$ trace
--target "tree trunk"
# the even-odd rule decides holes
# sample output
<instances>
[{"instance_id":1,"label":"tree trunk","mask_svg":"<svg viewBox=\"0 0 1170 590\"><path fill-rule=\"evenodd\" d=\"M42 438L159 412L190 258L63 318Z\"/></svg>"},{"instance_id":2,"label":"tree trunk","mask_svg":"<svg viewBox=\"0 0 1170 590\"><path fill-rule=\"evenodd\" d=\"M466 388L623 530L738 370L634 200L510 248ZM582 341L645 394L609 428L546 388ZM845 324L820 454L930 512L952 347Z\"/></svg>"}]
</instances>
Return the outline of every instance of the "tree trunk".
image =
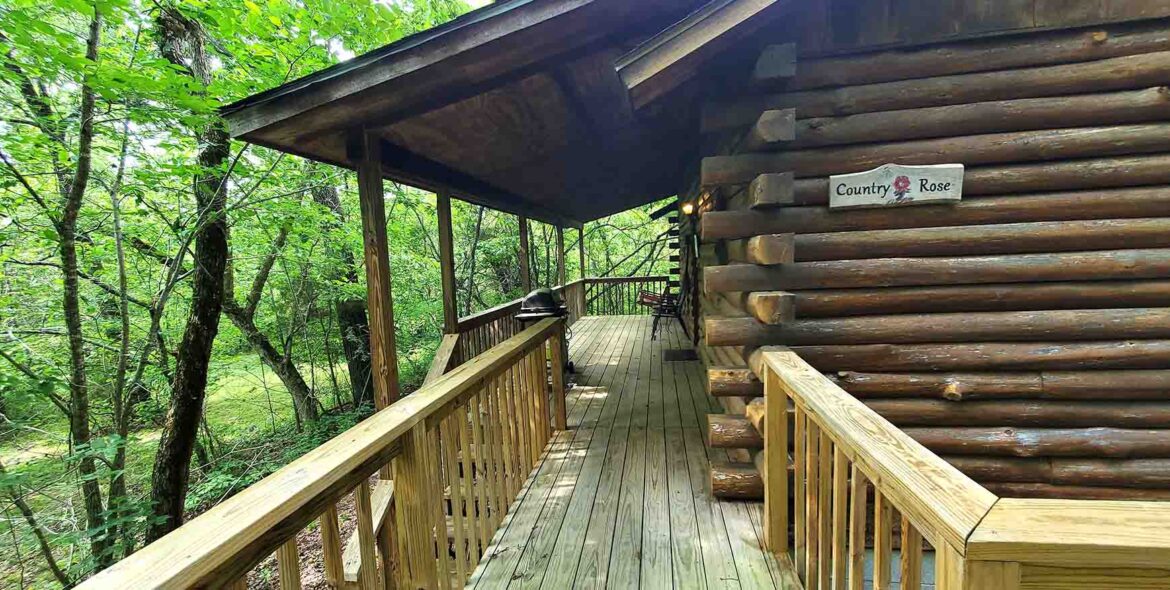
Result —
<instances>
[{"instance_id":1,"label":"tree trunk","mask_svg":"<svg viewBox=\"0 0 1170 590\"><path fill-rule=\"evenodd\" d=\"M255 325L254 318L246 309L240 307L233 302L227 302L224 306L224 311L234 325L238 328L261 359L278 377L289 392L293 400L298 425L316 422L319 416L314 395L290 357L284 355L275 347L264 333Z\"/></svg>"},{"instance_id":2,"label":"tree trunk","mask_svg":"<svg viewBox=\"0 0 1170 590\"><path fill-rule=\"evenodd\" d=\"M371 374L370 345L370 331L365 302L362 298L337 299L335 305L338 325L348 369L354 407L372 403L373 397ZM336 188L330 184L314 185L311 192L314 201L331 212L339 224L343 224L345 220L344 212ZM359 281L355 270L356 262L353 252L343 247L339 254L345 269L344 276L345 282L356 285Z\"/></svg>"},{"instance_id":3,"label":"tree trunk","mask_svg":"<svg viewBox=\"0 0 1170 590\"><path fill-rule=\"evenodd\" d=\"M225 271L229 248L226 215L226 172L224 168L229 156L229 137L221 120L213 119L208 126L196 132L200 149L194 193L200 213L195 243L193 284L190 313L178 352L171 402L162 431L152 479L151 502L154 519L146 531L146 542L152 542L178 527L182 521L191 458L198 431L206 390L208 367L223 305ZM203 50L201 27L174 9L162 8L157 17L160 52L169 61L187 70L205 88L210 82L209 60Z\"/></svg>"}]
</instances>

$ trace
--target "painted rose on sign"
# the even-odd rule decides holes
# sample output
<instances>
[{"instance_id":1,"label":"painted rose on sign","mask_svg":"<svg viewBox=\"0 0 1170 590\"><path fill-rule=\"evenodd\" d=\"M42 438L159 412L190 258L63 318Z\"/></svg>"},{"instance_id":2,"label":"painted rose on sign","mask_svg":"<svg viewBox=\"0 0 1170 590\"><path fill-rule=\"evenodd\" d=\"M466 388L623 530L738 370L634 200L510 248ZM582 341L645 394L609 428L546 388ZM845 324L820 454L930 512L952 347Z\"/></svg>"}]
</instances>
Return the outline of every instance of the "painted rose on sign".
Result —
<instances>
[{"instance_id":1,"label":"painted rose on sign","mask_svg":"<svg viewBox=\"0 0 1170 590\"><path fill-rule=\"evenodd\" d=\"M908 176L898 176L893 182L894 194L897 200L901 200L907 196L911 186L911 182Z\"/></svg>"}]
</instances>

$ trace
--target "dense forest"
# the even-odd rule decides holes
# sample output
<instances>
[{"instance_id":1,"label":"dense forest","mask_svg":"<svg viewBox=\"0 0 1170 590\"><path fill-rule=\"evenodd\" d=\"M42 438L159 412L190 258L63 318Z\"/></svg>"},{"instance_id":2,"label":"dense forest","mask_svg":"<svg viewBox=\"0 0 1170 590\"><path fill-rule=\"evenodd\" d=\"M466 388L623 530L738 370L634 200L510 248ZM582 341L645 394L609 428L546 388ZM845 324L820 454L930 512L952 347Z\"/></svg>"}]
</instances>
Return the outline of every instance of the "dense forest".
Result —
<instances>
[{"instance_id":1,"label":"dense forest","mask_svg":"<svg viewBox=\"0 0 1170 590\"><path fill-rule=\"evenodd\" d=\"M170 503L190 517L256 481L370 413L364 275L355 176L350 172L228 140L216 110L223 104L283 83L455 17L471 8L459 0L151 0L2 0L0 8L0 503L0 587L70 587L176 526ZM442 307L434 195L388 182L386 188L398 353L403 392L419 387L441 335ZM467 314L522 296L517 259L519 224L511 215L456 201L453 214L460 314ZM566 276L626 276L659 273L667 266L653 254L666 225L648 217L653 205L585 225L586 270L568 255ZM549 285L556 279L556 228L533 222L531 262L534 284ZM182 442L182 432L193 432L189 462L166 465ZM176 424L175 404L197 399L196 419ZM218 264L224 278L222 292L206 292ZM579 233L564 233L567 251L575 251Z\"/></svg>"}]
</instances>

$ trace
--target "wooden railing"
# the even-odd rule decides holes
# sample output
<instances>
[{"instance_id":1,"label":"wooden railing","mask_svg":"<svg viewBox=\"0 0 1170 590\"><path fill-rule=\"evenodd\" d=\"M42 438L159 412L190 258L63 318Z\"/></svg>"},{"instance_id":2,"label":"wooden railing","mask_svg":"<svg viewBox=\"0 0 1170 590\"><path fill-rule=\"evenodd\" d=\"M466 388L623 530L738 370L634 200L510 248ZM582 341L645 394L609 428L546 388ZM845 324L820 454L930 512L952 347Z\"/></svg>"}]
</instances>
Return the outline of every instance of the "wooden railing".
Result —
<instances>
[{"instance_id":1,"label":"wooden railing","mask_svg":"<svg viewBox=\"0 0 1170 590\"><path fill-rule=\"evenodd\" d=\"M644 277L619 277L591 278L586 280L585 307L587 315L643 315L651 313L651 308L637 304L640 291L647 291L657 294L663 293L668 280L667 276L646 276Z\"/></svg>"},{"instance_id":2,"label":"wooden railing","mask_svg":"<svg viewBox=\"0 0 1170 590\"><path fill-rule=\"evenodd\" d=\"M427 589L460 587L471 573L556 428L565 428L565 411L560 338L564 338L564 321L547 318L433 381L84 583L81 588L245 588L245 575L270 554L276 553L281 588L300 588L297 533L316 520L321 521L322 557L328 582L336 588L345 585L336 505L347 495L353 495L361 564L383 563L383 568L361 567L358 588L390 587ZM394 494L394 510L375 511L377 493ZM552 395L545 366L552 365ZM392 471L393 485L382 477Z\"/></svg>"},{"instance_id":3,"label":"wooden railing","mask_svg":"<svg viewBox=\"0 0 1170 590\"><path fill-rule=\"evenodd\" d=\"M515 318L524 299L520 298L459 319L456 330L460 336L457 352L457 363L471 359L511 337L521 330L521 325ZM553 287L553 291L564 300L569 310L565 326L570 326L582 316L582 307L583 280L579 279L562 286Z\"/></svg>"},{"instance_id":4,"label":"wooden railing","mask_svg":"<svg viewBox=\"0 0 1170 590\"><path fill-rule=\"evenodd\" d=\"M894 525L899 525L901 589L916 590L922 586L924 549L934 550L934 585L940 590L1013 590L1023 588L1170 588L1170 503L1001 499L977 484L861 403L789 350L760 350L751 356L753 369L764 378L766 407L762 472L765 483L765 539L785 568L796 573L805 588L862 589L868 538L872 540L873 588L880 590L891 586ZM790 404L795 408L791 428L786 414ZM872 510L872 525L867 525L867 511ZM794 473L789 490L788 467Z\"/></svg>"},{"instance_id":5,"label":"wooden railing","mask_svg":"<svg viewBox=\"0 0 1170 590\"><path fill-rule=\"evenodd\" d=\"M615 277L578 279L553 289L561 298L568 308L567 327L586 315L625 315L648 314L651 309L637 304L638 293L643 290L660 293L665 289L667 277L663 276L643 277ZM459 319L457 326L458 333L461 337L457 351L457 359L461 361L473 358L515 334L520 330L520 323L514 318L520 309L522 299L517 299Z\"/></svg>"}]
</instances>

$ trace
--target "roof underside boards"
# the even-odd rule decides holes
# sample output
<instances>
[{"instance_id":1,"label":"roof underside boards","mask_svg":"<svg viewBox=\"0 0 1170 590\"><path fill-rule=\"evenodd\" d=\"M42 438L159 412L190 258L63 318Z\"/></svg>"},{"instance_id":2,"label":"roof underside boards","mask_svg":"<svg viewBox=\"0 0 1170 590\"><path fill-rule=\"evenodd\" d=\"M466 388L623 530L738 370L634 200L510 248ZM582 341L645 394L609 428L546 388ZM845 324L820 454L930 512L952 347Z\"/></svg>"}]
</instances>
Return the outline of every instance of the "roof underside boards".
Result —
<instances>
[{"instance_id":1,"label":"roof underside boards","mask_svg":"<svg viewBox=\"0 0 1170 590\"><path fill-rule=\"evenodd\" d=\"M346 136L361 128L384 139L384 171L390 179L544 221L573 226L678 193L683 166L697 148L697 88L675 89L634 113L627 88L614 66L620 57L694 10L699 0L518 0L495 4L348 62L224 108L232 135L279 150L346 167Z\"/></svg>"}]
</instances>

